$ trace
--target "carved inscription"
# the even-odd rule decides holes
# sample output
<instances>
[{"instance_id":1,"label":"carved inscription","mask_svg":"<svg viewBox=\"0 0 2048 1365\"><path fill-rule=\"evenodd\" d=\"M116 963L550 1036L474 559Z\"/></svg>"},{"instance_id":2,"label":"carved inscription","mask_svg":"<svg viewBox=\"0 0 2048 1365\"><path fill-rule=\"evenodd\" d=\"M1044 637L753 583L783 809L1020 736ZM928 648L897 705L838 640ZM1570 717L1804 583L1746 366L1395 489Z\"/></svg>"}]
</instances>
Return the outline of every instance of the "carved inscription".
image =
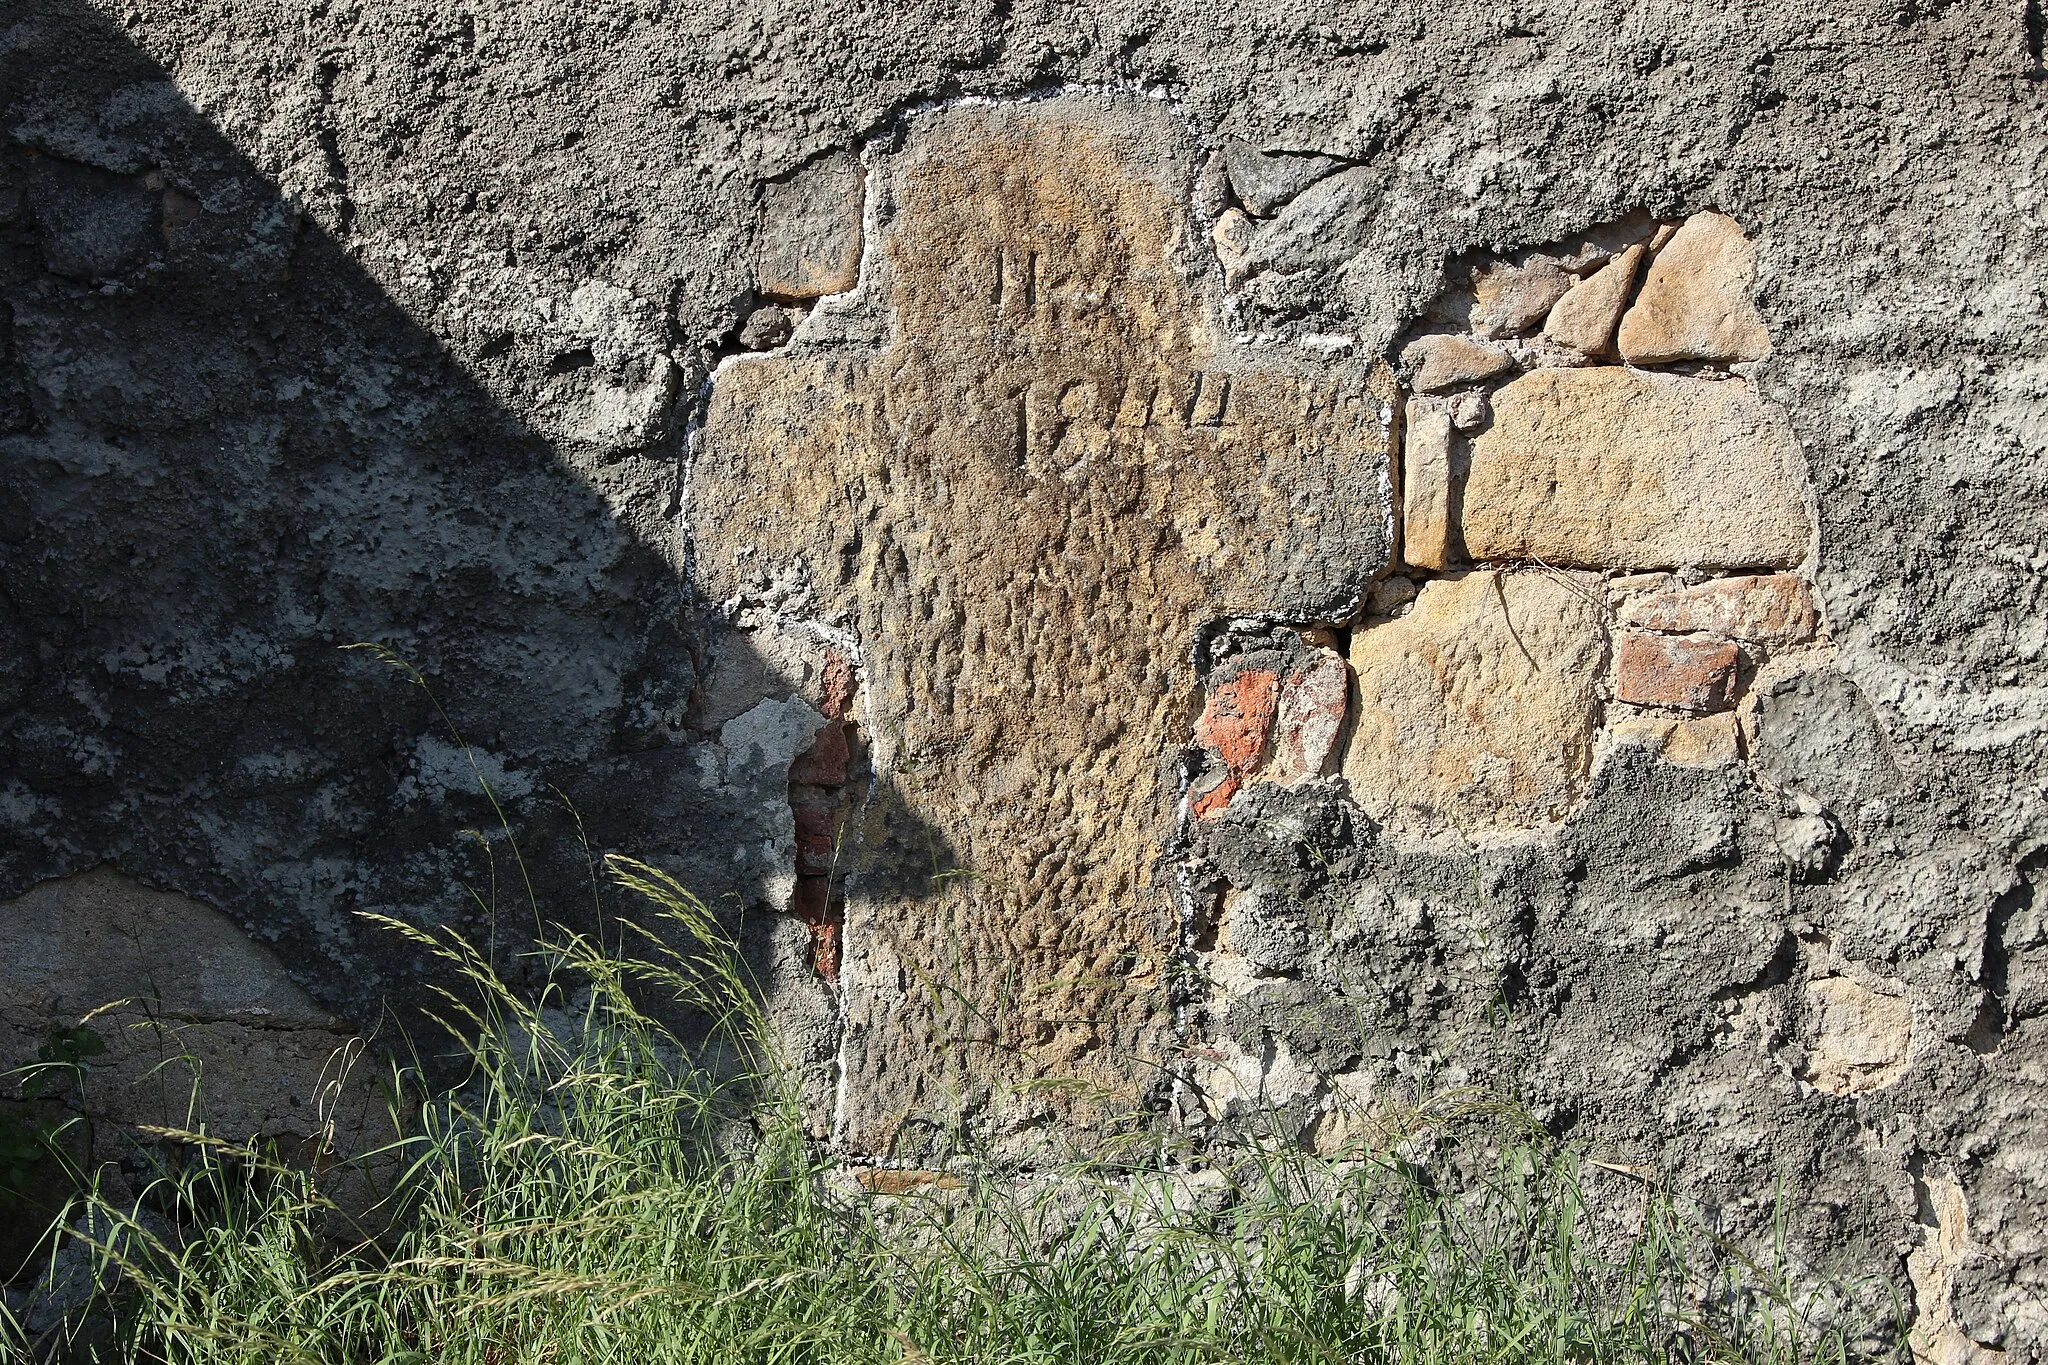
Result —
<instances>
[{"instance_id":1,"label":"carved inscription","mask_svg":"<svg viewBox=\"0 0 2048 1365\"><path fill-rule=\"evenodd\" d=\"M1193 153L1164 115L1144 102L1076 97L1021 105L951 109L919 117L903 150L880 163L888 205L866 298L889 341L872 349L805 345L728 365L715 384L692 494L703 585L721 600L766 601L852 626L866 654L866 714L884 791L846 843L865 870L851 878L841 987L847 994L843 1140L862 1150L905 1150L923 1121L965 1121L1004 1144L1037 1144L1134 1106L1170 1060L1169 959L1177 942L1177 909L1153 875L1180 794L1169 759L1199 707L1190 649L1204 621L1261 610L1312 618L1342 609L1390 556L1385 412L1393 382L1381 367L1229 345L1178 188L1190 182Z\"/></svg>"}]
</instances>

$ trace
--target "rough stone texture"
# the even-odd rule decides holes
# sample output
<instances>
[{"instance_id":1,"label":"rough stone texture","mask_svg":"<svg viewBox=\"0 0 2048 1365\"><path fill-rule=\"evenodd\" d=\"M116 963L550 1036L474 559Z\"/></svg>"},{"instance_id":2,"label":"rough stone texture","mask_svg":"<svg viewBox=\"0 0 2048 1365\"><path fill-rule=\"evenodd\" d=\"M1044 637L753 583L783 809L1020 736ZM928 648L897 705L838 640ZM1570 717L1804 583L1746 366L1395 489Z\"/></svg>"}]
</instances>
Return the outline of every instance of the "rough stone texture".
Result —
<instances>
[{"instance_id":1,"label":"rough stone texture","mask_svg":"<svg viewBox=\"0 0 2048 1365\"><path fill-rule=\"evenodd\" d=\"M1452 416L1440 407L1411 402L1406 408L1402 448L1402 558L1408 565L1430 569L1443 569L1458 561L1463 543L1452 538L1457 534L1452 503Z\"/></svg>"},{"instance_id":2,"label":"rough stone texture","mask_svg":"<svg viewBox=\"0 0 2048 1365\"><path fill-rule=\"evenodd\" d=\"M1520 336L1538 328L1552 308L1570 289L1575 281L1554 259L1538 256L1521 265L1495 263L1476 276L1473 285L1474 300L1470 316L1471 328L1478 336L1497 339Z\"/></svg>"},{"instance_id":3,"label":"rough stone texture","mask_svg":"<svg viewBox=\"0 0 2048 1365\"><path fill-rule=\"evenodd\" d=\"M851 156L839 155L805 167L789 180L770 184L763 190L762 225L756 273L758 290L772 299L789 302L809 300L851 289L857 280L862 251L865 177L861 164Z\"/></svg>"},{"instance_id":4,"label":"rough stone texture","mask_svg":"<svg viewBox=\"0 0 2048 1365\"><path fill-rule=\"evenodd\" d=\"M1334 752L1346 718L1349 675L1344 658L1330 649L1316 647L1309 660L1288 673L1280 692L1276 719L1274 773L1282 781L1321 776Z\"/></svg>"},{"instance_id":5,"label":"rough stone texture","mask_svg":"<svg viewBox=\"0 0 2048 1365\"><path fill-rule=\"evenodd\" d=\"M1968 1203L1961 1184L1952 1176L1937 1175L1916 1183L1923 1207L1920 1221L1929 1226L1924 1243L1907 1255L1908 1272L1921 1313L1908 1339L1916 1365L2003 1365L2012 1358L2008 1353L1982 1346L1958 1320L1954 1296L1959 1280L1965 1280L1973 1252Z\"/></svg>"},{"instance_id":6,"label":"rough stone texture","mask_svg":"<svg viewBox=\"0 0 2048 1365\"><path fill-rule=\"evenodd\" d=\"M1247 212L1258 218L1271 217L1277 210L1312 185L1340 168L1341 163L1333 157L1311 154L1267 153L1234 139L1223 148L1223 158L1232 191Z\"/></svg>"},{"instance_id":7,"label":"rough stone texture","mask_svg":"<svg viewBox=\"0 0 2048 1365\"><path fill-rule=\"evenodd\" d=\"M1426 582L1408 615L1355 632L1349 660L1358 680L1359 708L1343 771L1361 807L1376 819L1431 830L1450 824L1478 828L1524 825L1562 818L1583 791L1599 719L1598 688L1605 661L1605 637L1589 594L1561 576L1541 572L1475 572Z\"/></svg>"},{"instance_id":8,"label":"rough stone texture","mask_svg":"<svg viewBox=\"0 0 2048 1365\"><path fill-rule=\"evenodd\" d=\"M1465 551L1475 560L1537 560L1554 565L1610 567L1781 567L1795 565L1807 556L1809 524L1789 432L1743 380L1713 381L1615 368L1541 370L1521 376L1493 395L1493 424L1473 439L1462 489L1454 493Z\"/></svg>"},{"instance_id":9,"label":"rough stone texture","mask_svg":"<svg viewBox=\"0 0 2048 1365\"><path fill-rule=\"evenodd\" d=\"M1543 326L1543 335L1592 359L1613 359L1616 330L1630 296L1645 248L1640 244L1630 246L1617 257L1571 286L1550 311Z\"/></svg>"},{"instance_id":10,"label":"rough stone texture","mask_svg":"<svg viewBox=\"0 0 2048 1365\"><path fill-rule=\"evenodd\" d=\"M1732 713L1695 717L1675 717L1651 713L1611 717L1604 732L1616 742L1641 744L1658 753L1667 763L1682 767L1713 767L1737 762L1741 756L1738 722Z\"/></svg>"},{"instance_id":11,"label":"rough stone texture","mask_svg":"<svg viewBox=\"0 0 2048 1365\"><path fill-rule=\"evenodd\" d=\"M865 654L869 725L881 768L901 775L867 825L868 874L852 883L842 986L849 999L843 1136L864 1150L890 1150L910 1122L947 1103L982 1112L1020 1136L1055 1113L1053 1099L1013 1089L1050 1076L1133 1104L1165 1042L1172 908L1150 888L1173 793L1158 759L1181 739L1188 643L1205 620L1256 611L1341 613L1388 559L1386 383L1366 362L1323 363L1293 347L1235 349L1220 329L1209 277L1181 254L1191 234L1178 193L1194 154L1163 109L1125 97L1063 99L915 117L902 151L876 167L889 202L866 295L811 326L786 355L730 362L715 384L691 487L699 576L715 600L852 626ZM998 998L1019 975L1038 985L1027 1009ZM931 867L925 830L953 865ZM972 1007L995 1029L953 1017Z\"/></svg>"},{"instance_id":12,"label":"rough stone texture","mask_svg":"<svg viewBox=\"0 0 2048 1365\"><path fill-rule=\"evenodd\" d=\"M1905 1075L1910 1054L1912 1007L1899 982L1882 992L1847 976L1825 976L1807 982L1802 1000L1806 1055L1799 1075L1820 1090L1835 1095L1858 1094L1891 1086Z\"/></svg>"},{"instance_id":13,"label":"rough stone texture","mask_svg":"<svg viewBox=\"0 0 2048 1365\"><path fill-rule=\"evenodd\" d=\"M1726 214L1711 212L1690 216L1656 252L1636 301L1621 321L1617 345L1623 358L1633 364L1654 364L1692 360L1725 363L1760 360L1770 349L1766 326L1751 297L1756 271L1756 248L1737 222Z\"/></svg>"},{"instance_id":14,"label":"rough stone texture","mask_svg":"<svg viewBox=\"0 0 2048 1365\"><path fill-rule=\"evenodd\" d=\"M578 827L550 792L566 791L595 841L655 858L741 920L796 1050L830 1077L837 1061L836 1000L809 968L810 928L778 913L795 858L787 788L728 767L719 729L763 700L820 702L828 625L756 614L742 630L689 610L682 486L701 384L753 311L763 188L829 156L896 144L905 112L959 96L1010 98L1077 82L1154 92L1193 144L1317 151L1345 162L1260 223L1231 288L1227 330L1377 355L1415 330L1476 253L1542 250L1573 272L1648 236L1654 221L1722 209L1757 243L1755 302L1773 343L1749 379L1797 438L1818 523L1810 579L1825 603L1833 656L1758 679L1742 709L1746 762L1682 769L1637 743L1604 750L1560 830L1474 849L1416 847L1374 829L1333 780L1253 784L1193 835L1220 883L1279 887L1311 911L1300 978L1264 982L1238 1020L1254 1094L1270 1054L1320 1142L1435 1076L1510 1089L1557 1132L1714 1206L1726 1236L1768 1254L1780 1179L1791 1258L1915 1296L1907 1257L1968 1238L1916 1305L1964 1348L2038 1360L2048 1329L2040 1074L2048 1049L2044 740L2048 735L2048 491L2041 55L2027 5L1530 7L1447 4L1216 6L654 4L625 12L539 1L470 12L405 0L370 6L17 0L0 54L0 897L104 862L215 907L267 946L320 1004L363 1022L421 971L348 911L487 929L454 886L488 881L490 809L426 696L346 643L377 639L417 662L489 775L552 909L588 904ZM1799 1082L1791 1052L1811 929L1916 995L1915 1051L1885 1090L1831 1097ZM1187 679L1170 730L1184 742L1196 708Z\"/></svg>"}]
</instances>

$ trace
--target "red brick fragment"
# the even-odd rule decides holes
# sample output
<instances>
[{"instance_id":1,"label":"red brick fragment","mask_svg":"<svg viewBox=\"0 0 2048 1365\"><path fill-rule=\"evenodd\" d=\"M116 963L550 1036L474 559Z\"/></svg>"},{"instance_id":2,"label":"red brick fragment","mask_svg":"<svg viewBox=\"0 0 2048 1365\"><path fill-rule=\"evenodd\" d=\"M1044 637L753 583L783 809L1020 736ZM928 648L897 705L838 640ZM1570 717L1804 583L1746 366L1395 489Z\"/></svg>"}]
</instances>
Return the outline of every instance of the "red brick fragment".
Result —
<instances>
[{"instance_id":1,"label":"red brick fragment","mask_svg":"<svg viewBox=\"0 0 2048 1365\"><path fill-rule=\"evenodd\" d=\"M826 981L836 981L840 969L843 906L834 904L831 895L831 878L825 875L805 875L798 878L789 910L792 915L804 921L809 927L809 953L812 967Z\"/></svg>"},{"instance_id":2,"label":"red brick fragment","mask_svg":"<svg viewBox=\"0 0 2048 1365\"><path fill-rule=\"evenodd\" d=\"M1321 775L1345 720L1349 675L1344 659L1332 651L1317 650L1317 657L1289 674L1279 693L1275 747L1275 770L1284 781Z\"/></svg>"},{"instance_id":3,"label":"red brick fragment","mask_svg":"<svg viewBox=\"0 0 2048 1365\"><path fill-rule=\"evenodd\" d=\"M1622 702L1704 713L1727 709L1733 698L1739 654L1736 646L1727 641L1652 634L1639 631L1625 631L1620 634L1617 662L1617 695Z\"/></svg>"},{"instance_id":4,"label":"red brick fragment","mask_svg":"<svg viewBox=\"0 0 2048 1365\"><path fill-rule=\"evenodd\" d=\"M821 924L827 921L829 914L829 900L830 878L824 875L799 876L789 912L813 924Z\"/></svg>"},{"instance_id":5,"label":"red brick fragment","mask_svg":"<svg viewBox=\"0 0 2048 1365\"><path fill-rule=\"evenodd\" d=\"M841 786L846 782L850 757L850 750L844 725L834 719L819 730L811 746L792 761L788 779L791 783L825 786Z\"/></svg>"},{"instance_id":6,"label":"red brick fragment","mask_svg":"<svg viewBox=\"0 0 2048 1365\"><path fill-rule=\"evenodd\" d=\"M1244 781L1262 766L1271 740L1278 700L1279 680L1274 670L1249 669L1210 688L1205 708L1195 727L1196 741L1220 758L1228 773L1223 782L1197 799L1193 807L1197 816L1208 817L1225 808Z\"/></svg>"},{"instance_id":7,"label":"red brick fragment","mask_svg":"<svg viewBox=\"0 0 2048 1365\"><path fill-rule=\"evenodd\" d=\"M852 716L858 684L858 676L851 662L836 650L827 651L822 683L821 711L831 720L842 721Z\"/></svg>"},{"instance_id":8,"label":"red brick fragment","mask_svg":"<svg viewBox=\"0 0 2048 1365\"><path fill-rule=\"evenodd\" d=\"M835 919L811 924L811 952L813 969L827 982L836 982L840 971L841 961L842 925Z\"/></svg>"},{"instance_id":9,"label":"red brick fragment","mask_svg":"<svg viewBox=\"0 0 2048 1365\"><path fill-rule=\"evenodd\" d=\"M832 867L839 822L840 801L837 794L812 787L793 787L790 793L790 802L795 824L796 870L799 876L829 873Z\"/></svg>"}]
</instances>

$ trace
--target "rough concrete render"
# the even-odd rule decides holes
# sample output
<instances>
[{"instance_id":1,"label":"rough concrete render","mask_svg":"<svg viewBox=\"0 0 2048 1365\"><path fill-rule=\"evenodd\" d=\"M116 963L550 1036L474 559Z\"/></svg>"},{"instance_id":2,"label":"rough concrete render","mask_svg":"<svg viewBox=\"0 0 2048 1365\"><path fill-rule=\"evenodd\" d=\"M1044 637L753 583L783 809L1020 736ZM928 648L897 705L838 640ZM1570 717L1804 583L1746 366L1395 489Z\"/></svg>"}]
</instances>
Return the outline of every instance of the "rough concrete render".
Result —
<instances>
[{"instance_id":1,"label":"rough concrete render","mask_svg":"<svg viewBox=\"0 0 2048 1365\"><path fill-rule=\"evenodd\" d=\"M914 1165L965 1145L1026 1164L1144 1126L1266 1125L1334 1153L1388 1107L1451 1091L1505 1095L1618 1169L1657 1172L1740 1244L1784 1233L1800 1264L1905 1297L1928 1361L2041 1360L2048 1351L2048 791L2048 495L2042 16L2021 4L942 5L18 3L0 12L0 1031L9 1064L108 996L142 999L223 1067L232 1123L317 1138L333 1049L419 996L429 967L361 912L517 941L534 924L514 846L549 918L590 920L592 854L621 849L667 868L717 906L747 947L820 1138L859 1158Z\"/></svg>"}]
</instances>

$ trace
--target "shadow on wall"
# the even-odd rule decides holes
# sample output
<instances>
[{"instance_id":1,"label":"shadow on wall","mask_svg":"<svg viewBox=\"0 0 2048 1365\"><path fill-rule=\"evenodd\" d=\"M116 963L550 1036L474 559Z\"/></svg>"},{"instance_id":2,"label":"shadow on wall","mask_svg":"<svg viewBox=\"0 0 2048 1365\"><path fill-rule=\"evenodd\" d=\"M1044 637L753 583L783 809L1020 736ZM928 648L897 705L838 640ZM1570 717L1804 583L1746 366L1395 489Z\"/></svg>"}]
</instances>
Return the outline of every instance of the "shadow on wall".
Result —
<instances>
[{"instance_id":1,"label":"shadow on wall","mask_svg":"<svg viewBox=\"0 0 2048 1365\"><path fill-rule=\"evenodd\" d=\"M589 837L660 863L716 904L783 910L797 897L789 761L818 735L832 679L822 648L767 656L693 612L677 568L681 425L691 400L662 318L621 318L618 291L587 283L560 309L540 306L534 326L559 342L538 381L577 436L539 432L499 402L176 90L168 73L86 4L54 0L11 10L0 73L0 783L0 898L101 863L216 904L274 952L324 1007L366 1023L386 997L403 998L422 965L352 910L485 933L494 897L505 937L533 919L458 732L500 799L547 913L587 925L593 900ZM784 915L752 915L748 947L769 990L789 995L804 1060L830 1060L835 1005L812 964L830 940ZM949 856L878 793L869 827L942 867ZM429 693L347 644L375 641L419 668ZM838 809L864 788L855 745L854 768L814 787ZM615 355L628 328L653 337L652 355ZM806 887L816 920L835 913L814 875ZM328 139L329 193L349 189Z\"/></svg>"}]
</instances>

